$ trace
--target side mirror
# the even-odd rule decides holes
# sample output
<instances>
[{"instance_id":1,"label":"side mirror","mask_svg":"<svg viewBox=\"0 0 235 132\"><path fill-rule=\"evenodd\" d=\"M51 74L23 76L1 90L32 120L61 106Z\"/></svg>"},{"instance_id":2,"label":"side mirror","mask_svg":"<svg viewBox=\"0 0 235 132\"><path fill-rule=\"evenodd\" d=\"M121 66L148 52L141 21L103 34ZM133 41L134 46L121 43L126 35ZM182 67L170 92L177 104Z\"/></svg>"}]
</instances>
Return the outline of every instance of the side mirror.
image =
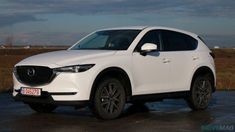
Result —
<instances>
[{"instance_id":1,"label":"side mirror","mask_svg":"<svg viewBox=\"0 0 235 132\"><path fill-rule=\"evenodd\" d=\"M146 43L141 47L140 54L142 55L146 55L146 53L154 51L158 50L157 49L157 45L152 43Z\"/></svg>"}]
</instances>

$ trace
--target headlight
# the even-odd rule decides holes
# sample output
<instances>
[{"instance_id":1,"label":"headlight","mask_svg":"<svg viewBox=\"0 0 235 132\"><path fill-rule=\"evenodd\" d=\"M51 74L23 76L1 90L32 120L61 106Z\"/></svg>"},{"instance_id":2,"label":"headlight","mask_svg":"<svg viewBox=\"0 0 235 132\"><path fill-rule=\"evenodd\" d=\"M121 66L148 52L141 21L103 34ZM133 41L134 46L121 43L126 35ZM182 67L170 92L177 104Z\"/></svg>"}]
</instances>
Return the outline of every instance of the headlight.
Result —
<instances>
[{"instance_id":1,"label":"headlight","mask_svg":"<svg viewBox=\"0 0 235 132\"><path fill-rule=\"evenodd\" d=\"M83 65L79 65L69 66L57 68L52 69L55 71L53 72L68 72L72 73L83 72L88 70L94 66L96 64L87 64Z\"/></svg>"}]
</instances>

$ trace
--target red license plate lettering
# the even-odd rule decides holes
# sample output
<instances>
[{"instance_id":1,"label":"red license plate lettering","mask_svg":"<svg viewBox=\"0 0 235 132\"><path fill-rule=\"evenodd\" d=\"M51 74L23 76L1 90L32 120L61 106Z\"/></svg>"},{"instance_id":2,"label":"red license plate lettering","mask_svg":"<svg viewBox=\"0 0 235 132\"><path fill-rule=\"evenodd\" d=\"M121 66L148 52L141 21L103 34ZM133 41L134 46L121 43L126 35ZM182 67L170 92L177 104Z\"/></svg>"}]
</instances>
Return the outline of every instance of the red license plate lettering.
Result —
<instances>
[{"instance_id":1,"label":"red license plate lettering","mask_svg":"<svg viewBox=\"0 0 235 132\"><path fill-rule=\"evenodd\" d=\"M34 96L40 96L41 94L41 89L35 88L22 88L21 90L21 94L25 95Z\"/></svg>"}]
</instances>

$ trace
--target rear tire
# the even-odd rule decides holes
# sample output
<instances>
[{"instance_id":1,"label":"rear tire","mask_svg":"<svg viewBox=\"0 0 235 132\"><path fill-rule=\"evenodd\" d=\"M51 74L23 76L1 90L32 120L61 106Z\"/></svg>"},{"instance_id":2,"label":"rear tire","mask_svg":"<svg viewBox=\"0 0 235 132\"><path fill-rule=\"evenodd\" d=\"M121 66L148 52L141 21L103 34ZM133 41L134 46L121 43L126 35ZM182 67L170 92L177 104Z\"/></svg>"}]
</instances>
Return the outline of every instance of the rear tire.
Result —
<instances>
[{"instance_id":1,"label":"rear tire","mask_svg":"<svg viewBox=\"0 0 235 132\"><path fill-rule=\"evenodd\" d=\"M44 104L34 103L29 103L28 106L29 104L30 108L39 113L50 113L54 111L57 107L58 106L48 104Z\"/></svg>"},{"instance_id":2,"label":"rear tire","mask_svg":"<svg viewBox=\"0 0 235 132\"><path fill-rule=\"evenodd\" d=\"M191 87L190 96L187 100L188 106L193 110L203 110L207 108L209 104L209 102L212 96L212 82L209 77L210 76L199 76L195 78Z\"/></svg>"},{"instance_id":3,"label":"rear tire","mask_svg":"<svg viewBox=\"0 0 235 132\"><path fill-rule=\"evenodd\" d=\"M122 112L123 111L126 99L125 91L123 86L121 82L118 79L114 78L105 78L97 85L96 89L92 105L91 107L93 112L98 118L103 119L114 119L118 117L119 117Z\"/></svg>"}]
</instances>

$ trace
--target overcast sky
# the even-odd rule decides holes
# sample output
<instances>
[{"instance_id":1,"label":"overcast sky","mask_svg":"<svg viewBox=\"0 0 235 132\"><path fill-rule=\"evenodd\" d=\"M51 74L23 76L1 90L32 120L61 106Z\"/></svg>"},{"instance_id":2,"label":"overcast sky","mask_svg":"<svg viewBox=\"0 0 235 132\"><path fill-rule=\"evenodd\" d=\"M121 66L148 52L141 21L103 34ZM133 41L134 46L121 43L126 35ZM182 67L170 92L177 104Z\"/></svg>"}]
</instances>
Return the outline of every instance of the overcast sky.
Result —
<instances>
[{"instance_id":1,"label":"overcast sky","mask_svg":"<svg viewBox=\"0 0 235 132\"><path fill-rule=\"evenodd\" d=\"M190 31L204 36L206 40L215 45L227 46L231 46L235 47L235 0L0 0L0 44L4 43L6 38L9 36L13 36L15 44L36 44L49 45L53 44L64 45L71 45L83 36L92 31L95 30L108 27L129 26L144 25L166 26L178 28Z\"/></svg>"}]
</instances>

